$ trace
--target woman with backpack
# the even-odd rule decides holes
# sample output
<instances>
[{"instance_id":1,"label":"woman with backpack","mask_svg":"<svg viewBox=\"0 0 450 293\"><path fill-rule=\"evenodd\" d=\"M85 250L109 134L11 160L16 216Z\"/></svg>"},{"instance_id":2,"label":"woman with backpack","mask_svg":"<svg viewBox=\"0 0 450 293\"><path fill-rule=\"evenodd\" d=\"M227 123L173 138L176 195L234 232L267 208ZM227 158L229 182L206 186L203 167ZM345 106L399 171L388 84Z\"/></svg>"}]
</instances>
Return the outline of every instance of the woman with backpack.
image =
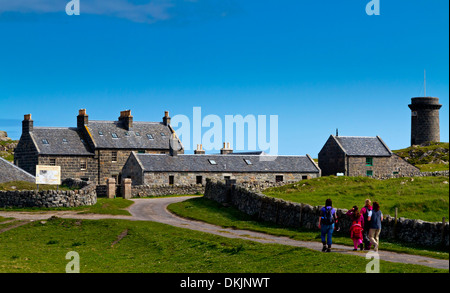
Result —
<instances>
[{"instance_id":1,"label":"woman with backpack","mask_svg":"<svg viewBox=\"0 0 450 293\"><path fill-rule=\"evenodd\" d=\"M383 215L380 209L380 206L378 202L374 202L373 204L373 208L372 215L370 219L371 223L369 233L369 238L372 245L374 245L374 250L378 252L379 242L379 236L381 229L381 223L383 220Z\"/></svg>"},{"instance_id":2,"label":"woman with backpack","mask_svg":"<svg viewBox=\"0 0 450 293\"><path fill-rule=\"evenodd\" d=\"M334 230L335 223L337 220L336 210L332 206L332 199L327 199L325 203L325 207L320 210L319 225L318 226L321 231L321 238L323 246L322 252L330 252L332 244L332 234Z\"/></svg>"},{"instance_id":3,"label":"woman with backpack","mask_svg":"<svg viewBox=\"0 0 450 293\"><path fill-rule=\"evenodd\" d=\"M363 236L364 218L359 211L358 207L354 206L353 208L346 213L346 215L350 217L352 221L352 224L350 228L351 237L353 241L354 245L354 247L353 251L357 251L357 250L359 246L361 251L362 251L364 247L363 246Z\"/></svg>"},{"instance_id":4,"label":"woman with backpack","mask_svg":"<svg viewBox=\"0 0 450 293\"><path fill-rule=\"evenodd\" d=\"M361 214L363 215L364 221L363 232L363 236L364 250L370 250L371 246L371 243L369 239L369 233L371 221L372 211L371 200L366 198L365 205L361 210Z\"/></svg>"}]
</instances>

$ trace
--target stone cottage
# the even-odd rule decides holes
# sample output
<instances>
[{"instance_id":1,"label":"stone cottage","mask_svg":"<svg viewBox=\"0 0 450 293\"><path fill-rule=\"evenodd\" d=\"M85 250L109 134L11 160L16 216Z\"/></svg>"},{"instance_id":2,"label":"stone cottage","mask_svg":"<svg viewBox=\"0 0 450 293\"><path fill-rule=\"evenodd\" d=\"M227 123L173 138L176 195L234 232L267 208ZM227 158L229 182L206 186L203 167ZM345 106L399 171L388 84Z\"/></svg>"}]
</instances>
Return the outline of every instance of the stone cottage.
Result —
<instances>
[{"instance_id":1,"label":"stone cottage","mask_svg":"<svg viewBox=\"0 0 450 293\"><path fill-rule=\"evenodd\" d=\"M80 109L77 118L77 127L34 127L30 114L25 115L22 124L22 135L15 151L14 164L34 175L36 171L36 165L48 165L61 166L61 179L76 178L94 182L100 185L106 184L106 178L115 178L118 184L121 180L121 171L131 152L161 154L169 153L169 138L175 135L181 147L179 153L183 152L182 146L170 124L170 118L167 110L161 122L134 122L130 110L122 111L117 121L104 121L90 120L85 109Z\"/></svg>"},{"instance_id":2,"label":"stone cottage","mask_svg":"<svg viewBox=\"0 0 450 293\"><path fill-rule=\"evenodd\" d=\"M411 176L420 173L419 169L397 155L393 153L379 136L372 137L339 136L331 135L319 153L318 158L318 162L323 176L342 174L348 176L368 176L376 178L386 177L395 175L402 176Z\"/></svg>"},{"instance_id":3,"label":"stone cottage","mask_svg":"<svg viewBox=\"0 0 450 293\"><path fill-rule=\"evenodd\" d=\"M205 154L199 149L193 154L181 154L174 152L167 154L144 154L136 152L132 152L122 171L123 178L131 178L133 185L147 185L152 186L206 184L206 179L209 178L214 180L233 179L238 183L256 183L295 182L305 179L320 177L321 173L320 169L310 156L270 156L260 152L234 153L229 147L223 148L220 154Z\"/></svg>"}]
</instances>

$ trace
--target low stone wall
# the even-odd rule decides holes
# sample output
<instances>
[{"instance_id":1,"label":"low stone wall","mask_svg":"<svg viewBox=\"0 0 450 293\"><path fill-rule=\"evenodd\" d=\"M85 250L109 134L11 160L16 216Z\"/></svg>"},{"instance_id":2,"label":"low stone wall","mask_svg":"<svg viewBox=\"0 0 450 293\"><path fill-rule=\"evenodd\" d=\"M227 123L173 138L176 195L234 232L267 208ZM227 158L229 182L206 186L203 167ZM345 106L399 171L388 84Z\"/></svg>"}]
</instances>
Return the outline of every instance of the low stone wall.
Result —
<instances>
[{"instance_id":1,"label":"low stone wall","mask_svg":"<svg viewBox=\"0 0 450 293\"><path fill-rule=\"evenodd\" d=\"M174 195L178 195L193 194L191 195L199 194L203 194L205 190L205 186L198 184L199 185L194 184L190 185L166 185L160 186L140 185L136 185L131 187L131 197L146 197L155 196Z\"/></svg>"},{"instance_id":2,"label":"low stone wall","mask_svg":"<svg viewBox=\"0 0 450 293\"><path fill-rule=\"evenodd\" d=\"M69 191L58 190L40 191L17 190L13 191L0 191L0 207L51 207L49 208L58 207L68 207L87 206L96 204L97 200L97 194L95 189L95 185L89 185L79 190Z\"/></svg>"},{"instance_id":3,"label":"low stone wall","mask_svg":"<svg viewBox=\"0 0 450 293\"><path fill-rule=\"evenodd\" d=\"M226 203L235 207L239 210L262 221L267 221L288 227L313 229L318 230L318 222L320 210L323 206L312 206L307 204L290 202L275 198L266 196L260 193L250 191L240 186L213 181L208 180L206 185L204 197L222 203ZM449 248L449 222L444 224L440 222L431 223L419 220L413 220L402 218L396 219L387 215L382 223L380 239L395 239L400 241L432 247L443 245ZM349 229L351 225L351 220L345 215L348 210L344 209L336 209L337 213L339 226L342 233L349 234Z\"/></svg>"}]
</instances>

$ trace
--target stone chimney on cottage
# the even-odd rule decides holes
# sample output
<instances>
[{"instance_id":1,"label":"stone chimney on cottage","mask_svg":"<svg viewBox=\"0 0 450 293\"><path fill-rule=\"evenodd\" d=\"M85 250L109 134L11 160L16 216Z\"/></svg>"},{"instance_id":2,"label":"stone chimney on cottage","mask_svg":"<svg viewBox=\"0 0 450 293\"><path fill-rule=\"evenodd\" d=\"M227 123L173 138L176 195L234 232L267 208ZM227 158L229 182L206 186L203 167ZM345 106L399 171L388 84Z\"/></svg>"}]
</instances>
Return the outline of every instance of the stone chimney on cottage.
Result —
<instances>
[{"instance_id":1,"label":"stone chimney on cottage","mask_svg":"<svg viewBox=\"0 0 450 293\"><path fill-rule=\"evenodd\" d=\"M120 112L119 122L122 122L123 127L127 130L130 130L133 126L133 117L131 114L131 110L126 110Z\"/></svg>"},{"instance_id":2,"label":"stone chimney on cottage","mask_svg":"<svg viewBox=\"0 0 450 293\"><path fill-rule=\"evenodd\" d=\"M165 111L165 114L163 118L163 124L166 126L170 125L171 119L169 116L169 112L167 111Z\"/></svg>"},{"instance_id":3,"label":"stone chimney on cottage","mask_svg":"<svg viewBox=\"0 0 450 293\"><path fill-rule=\"evenodd\" d=\"M197 144L197 148L198 149L194 150L194 154L202 155L202 154L204 155L205 154L205 150L202 148L202 144Z\"/></svg>"},{"instance_id":4,"label":"stone chimney on cottage","mask_svg":"<svg viewBox=\"0 0 450 293\"><path fill-rule=\"evenodd\" d=\"M33 131L33 121L31 117L31 114L25 114L24 116L24 120L22 122L22 133L28 133Z\"/></svg>"},{"instance_id":5,"label":"stone chimney on cottage","mask_svg":"<svg viewBox=\"0 0 450 293\"><path fill-rule=\"evenodd\" d=\"M88 115L86 113L86 109L80 109L79 111L79 115L77 117L77 128L79 129L83 129L87 124L88 126L88 120L89 122Z\"/></svg>"},{"instance_id":6,"label":"stone chimney on cottage","mask_svg":"<svg viewBox=\"0 0 450 293\"><path fill-rule=\"evenodd\" d=\"M233 150L234 149L230 148L230 143L225 143L224 141L223 146L223 147L220 151L221 154L228 154L233 153Z\"/></svg>"},{"instance_id":7,"label":"stone chimney on cottage","mask_svg":"<svg viewBox=\"0 0 450 293\"><path fill-rule=\"evenodd\" d=\"M179 151L181 150L181 146L177 137L175 133L173 133L169 140L169 150L170 156L177 156Z\"/></svg>"}]
</instances>

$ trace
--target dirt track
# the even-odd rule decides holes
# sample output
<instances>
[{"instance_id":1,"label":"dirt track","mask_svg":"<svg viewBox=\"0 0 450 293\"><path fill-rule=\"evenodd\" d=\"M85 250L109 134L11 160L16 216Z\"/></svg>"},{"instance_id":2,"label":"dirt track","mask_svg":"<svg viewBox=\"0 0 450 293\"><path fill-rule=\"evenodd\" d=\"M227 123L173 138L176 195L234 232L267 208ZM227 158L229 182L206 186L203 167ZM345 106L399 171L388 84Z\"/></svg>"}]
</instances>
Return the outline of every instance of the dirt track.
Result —
<instances>
[{"instance_id":1,"label":"dirt track","mask_svg":"<svg viewBox=\"0 0 450 293\"><path fill-rule=\"evenodd\" d=\"M64 218L85 219L122 219L140 221L152 221L166 224L177 227L195 230L213 234L229 238L239 238L262 243L267 243L287 245L307 248L320 251L322 247L322 243L316 242L299 241L284 237L273 236L267 234L243 230L239 230L221 227L202 222L185 219L174 215L167 210L167 206L172 203L183 201L194 197L167 197L163 198L141 199L133 199L134 203L128 209L132 216L118 216L94 214L77 214L77 212L66 211L56 212L44 212L40 213L34 212L0 212L0 216L5 217L13 217L20 220L45 220L52 216ZM386 251L378 251L381 260L404 263L422 265L436 268L449 269L449 261L407 254L402 254ZM366 253L358 251L356 252L352 251L353 247L333 244L333 251L338 253L351 254L365 257Z\"/></svg>"}]
</instances>

